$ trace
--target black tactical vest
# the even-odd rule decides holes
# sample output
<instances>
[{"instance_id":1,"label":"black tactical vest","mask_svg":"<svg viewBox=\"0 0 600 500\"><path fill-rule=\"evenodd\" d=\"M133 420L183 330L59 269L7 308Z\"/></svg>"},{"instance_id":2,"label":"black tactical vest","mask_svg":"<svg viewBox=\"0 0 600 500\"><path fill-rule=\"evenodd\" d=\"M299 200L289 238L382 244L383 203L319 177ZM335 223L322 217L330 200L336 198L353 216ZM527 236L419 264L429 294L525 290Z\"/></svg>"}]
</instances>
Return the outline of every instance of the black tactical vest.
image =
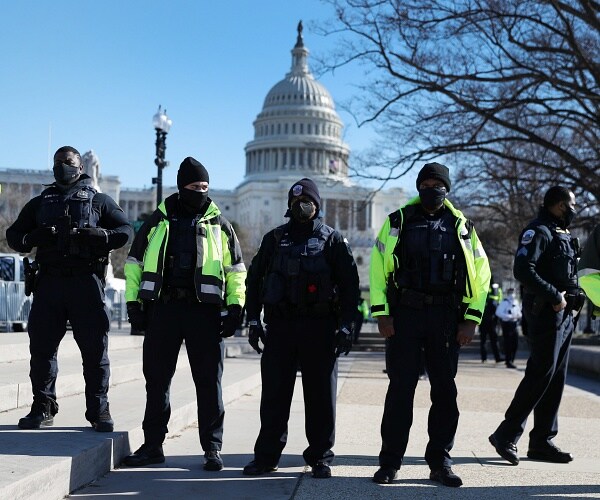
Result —
<instances>
[{"instance_id":1,"label":"black tactical vest","mask_svg":"<svg viewBox=\"0 0 600 500\"><path fill-rule=\"evenodd\" d=\"M562 229L552 222L536 219L529 225L527 229L539 228L549 232L552 239L546 250L541 254L536 266L536 271L543 280L553 285L559 290L571 290L576 289L578 285L577 274L577 259L579 251L575 242L570 233Z\"/></svg>"},{"instance_id":2,"label":"black tactical vest","mask_svg":"<svg viewBox=\"0 0 600 500\"><path fill-rule=\"evenodd\" d=\"M55 227L59 233L57 245L37 247L36 258L39 262L47 262L52 263L72 257L71 264L79 260L91 260L94 256L89 248L80 248L70 241L67 234L69 229L89 227L97 227L101 215L92 209L92 200L96 193L95 188L81 182L77 188L70 189L66 194L54 186L50 186L41 193L41 203L36 216L37 226Z\"/></svg>"},{"instance_id":3,"label":"black tactical vest","mask_svg":"<svg viewBox=\"0 0 600 500\"><path fill-rule=\"evenodd\" d=\"M187 214L182 216L175 214L169 218L169 236L167 244L164 280L164 285L180 288L187 288L194 289L194 274L196 266L196 258L197 254L196 245L197 243L196 234L198 230L196 217Z\"/></svg>"},{"instance_id":4,"label":"black tactical vest","mask_svg":"<svg viewBox=\"0 0 600 500\"><path fill-rule=\"evenodd\" d=\"M452 292L463 293L466 265L464 255L456 231L456 218L449 209L442 210L439 216L432 218L428 216L418 207L405 207L404 219L398 244L395 250L399 265L394 274L394 280L399 288L406 288L434 294L444 294Z\"/></svg>"},{"instance_id":5,"label":"black tactical vest","mask_svg":"<svg viewBox=\"0 0 600 500\"><path fill-rule=\"evenodd\" d=\"M326 225L321 225L307 240L297 243L291 238L287 230L287 226L281 226L275 230L276 247L271 260L271 265L265 278L263 289L263 304L268 305L288 305L309 312L320 308L315 306L330 306L335 298L335 292L331 272L331 268L325 257L325 249L326 243L335 230Z\"/></svg>"}]
</instances>

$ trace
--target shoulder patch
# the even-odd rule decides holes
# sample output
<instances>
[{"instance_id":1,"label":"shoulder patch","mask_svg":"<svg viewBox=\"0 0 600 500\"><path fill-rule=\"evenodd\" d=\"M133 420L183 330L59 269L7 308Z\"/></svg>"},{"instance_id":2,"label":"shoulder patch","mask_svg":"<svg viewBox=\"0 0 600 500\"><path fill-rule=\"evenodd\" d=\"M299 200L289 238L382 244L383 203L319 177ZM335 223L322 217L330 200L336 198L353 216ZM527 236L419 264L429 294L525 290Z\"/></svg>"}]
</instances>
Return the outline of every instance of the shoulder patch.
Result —
<instances>
[{"instance_id":1,"label":"shoulder patch","mask_svg":"<svg viewBox=\"0 0 600 500\"><path fill-rule=\"evenodd\" d=\"M518 251L516 255L516 257L523 256L527 256L528 253L526 248L525 247L521 247Z\"/></svg>"},{"instance_id":2,"label":"shoulder patch","mask_svg":"<svg viewBox=\"0 0 600 500\"><path fill-rule=\"evenodd\" d=\"M521 243L522 245L526 245L530 243L532 241L535 234L535 230L531 229L525 231L522 236L521 239Z\"/></svg>"}]
</instances>

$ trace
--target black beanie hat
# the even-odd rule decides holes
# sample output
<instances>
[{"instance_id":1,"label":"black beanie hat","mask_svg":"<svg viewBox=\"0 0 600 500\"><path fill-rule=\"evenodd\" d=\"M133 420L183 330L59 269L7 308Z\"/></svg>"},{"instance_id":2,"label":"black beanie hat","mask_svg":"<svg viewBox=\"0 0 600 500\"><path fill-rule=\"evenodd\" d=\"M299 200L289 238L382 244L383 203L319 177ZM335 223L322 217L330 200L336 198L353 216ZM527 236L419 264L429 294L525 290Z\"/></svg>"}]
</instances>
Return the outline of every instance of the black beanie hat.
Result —
<instances>
[{"instance_id":1,"label":"black beanie hat","mask_svg":"<svg viewBox=\"0 0 600 500\"><path fill-rule=\"evenodd\" d=\"M304 178L294 184L290 189L288 193L288 207L290 209L293 198L298 197L303 195L310 197L314 201L317 206L317 213L320 208L321 204L321 199L318 188L314 181L308 178Z\"/></svg>"},{"instance_id":2,"label":"black beanie hat","mask_svg":"<svg viewBox=\"0 0 600 500\"><path fill-rule=\"evenodd\" d=\"M205 167L197 160L191 157L186 157L181 163L177 175L177 186L179 190L183 189L188 184L196 182L205 182L209 183L209 174Z\"/></svg>"},{"instance_id":3,"label":"black beanie hat","mask_svg":"<svg viewBox=\"0 0 600 500\"><path fill-rule=\"evenodd\" d=\"M439 180L445 184L447 192L450 192L451 184L449 173L449 169L444 165L437 163L428 163L423 166L419 173L417 177L416 183L417 191L421 183L425 180L430 179L434 179Z\"/></svg>"}]
</instances>

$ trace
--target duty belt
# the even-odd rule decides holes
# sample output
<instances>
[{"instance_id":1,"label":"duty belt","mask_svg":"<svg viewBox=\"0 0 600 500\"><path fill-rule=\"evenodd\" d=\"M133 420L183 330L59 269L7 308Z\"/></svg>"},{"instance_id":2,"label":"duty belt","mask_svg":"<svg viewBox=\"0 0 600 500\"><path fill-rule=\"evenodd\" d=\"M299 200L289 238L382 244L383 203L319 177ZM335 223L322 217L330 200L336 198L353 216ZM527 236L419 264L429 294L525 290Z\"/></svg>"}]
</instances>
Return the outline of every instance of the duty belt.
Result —
<instances>
[{"instance_id":1,"label":"duty belt","mask_svg":"<svg viewBox=\"0 0 600 500\"><path fill-rule=\"evenodd\" d=\"M198 300L195 290L191 288L183 288L166 286L161 292L160 296L160 300L165 303L174 300L193 302L197 302Z\"/></svg>"},{"instance_id":2,"label":"duty belt","mask_svg":"<svg viewBox=\"0 0 600 500\"><path fill-rule=\"evenodd\" d=\"M92 274L95 272L91 265L84 267L53 267L45 265L40 265L40 276L45 274L53 276L68 277L80 276Z\"/></svg>"},{"instance_id":3,"label":"duty belt","mask_svg":"<svg viewBox=\"0 0 600 500\"><path fill-rule=\"evenodd\" d=\"M411 289L404 288L399 290L399 296L398 305L416 308L421 308L425 305L453 305L455 302L455 295L451 292L442 295L434 294L429 294Z\"/></svg>"}]
</instances>

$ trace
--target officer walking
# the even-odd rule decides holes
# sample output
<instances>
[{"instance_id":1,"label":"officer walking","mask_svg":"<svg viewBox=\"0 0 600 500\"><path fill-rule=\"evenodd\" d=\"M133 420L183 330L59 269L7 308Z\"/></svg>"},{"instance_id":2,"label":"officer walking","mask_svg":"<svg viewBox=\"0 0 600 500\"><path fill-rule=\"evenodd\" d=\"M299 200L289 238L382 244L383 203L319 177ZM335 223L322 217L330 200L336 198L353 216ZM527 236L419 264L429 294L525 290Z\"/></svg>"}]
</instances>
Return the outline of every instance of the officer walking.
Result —
<instances>
[{"instance_id":1,"label":"officer walking","mask_svg":"<svg viewBox=\"0 0 600 500\"><path fill-rule=\"evenodd\" d=\"M109 313L105 304L104 281L109 252L126 244L132 235L132 230L121 208L108 195L96 192L89 184L89 177L84 173L80 153L73 147L65 146L58 149L54 155L53 173L56 181L27 203L12 226L6 232L8 244L17 252L28 253L36 246L36 267L40 268L34 284L34 297L29 317L30 361L30 376L33 394L33 402L30 413L18 421L19 429L30 429L53 425L53 418L59 410L55 387L58 369L57 352L69 321L82 356L86 403L85 417L98 432L113 432L114 423L110 414L107 396L110 372L108 350Z\"/></svg>"},{"instance_id":2,"label":"officer walking","mask_svg":"<svg viewBox=\"0 0 600 500\"><path fill-rule=\"evenodd\" d=\"M450 203L446 196L451 186L448 168L438 163L428 163L419 171L416 184L419 196L389 215L377 237L371 256L370 276L371 312L377 318L379 331L386 339L386 369L390 380L381 427L382 447L379 456L379 468L372 480L380 484L390 483L395 479L403 461L413 417L413 399L418 379L422 347L425 353L425 363L431 386L431 402L428 424L429 441L425 453L425 458L430 468L430 479L452 487L461 487L462 481L451 469L452 461L450 455L458 423L457 390L454 379L456 374L460 347L471 342L477 324L481 321L490 281L489 263L471 221Z\"/></svg>"},{"instance_id":3,"label":"officer walking","mask_svg":"<svg viewBox=\"0 0 600 500\"><path fill-rule=\"evenodd\" d=\"M146 331L143 349L143 371L146 382L146 407L143 421L144 443L136 452L124 459L126 466L142 466L166 461L162 449L171 412L169 397L171 381L175 372L180 348L184 340L196 390L200 441L205 457L204 470L217 471L224 467L221 455L224 414L221 383L224 354L223 337L231 337L237 329L244 301L246 272L238 240L231 225L208 196L209 174L203 165L192 157L186 157L181 164L177 176L178 192L166 198L142 226L136 236L125 265L127 306L129 318L133 328Z\"/></svg>"},{"instance_id":4,"label":"officer walking","mask_svg":"<svg viewBox=\"0 0 600 500\"><path fill-rule=\"evenodd\" d=\"M518 346L518 337L517 326L522 317L521 304L515 296L515 289L510 287L507 291L507 296L501 302L496 310L496 316L500 319L503 335L504 344L505 362L507 368L516 369L514 363Z\"/></svg>"},{"instance_id":5,"label":"officer walking","mask_svg":"<svg viewBox=\"0 0 600 500\"><path fill-rule=\"evenodd\" d=\"M597 225L588 238L583 248L581 258L578 263L578 271L579 283L594 306L594 314L596 317L600 316L600 225Z\"/></svg>"},{"instance_id":6,"label":"officer walking","mask_svg":"<svg viewBox=\"0 0 600 500\"><path fill-rule=\"evenodd\" d=\"M534 426L529 436L529 447L527 455L530 459L561 463L573 461L572 455L559 449L552 441L558 431L557 416L566 377L569 350L574 327L572 312L580 309L584 298L578 287L577 276L577 262L578 246L567 229L574 218L576 201L573 192L563 186L554 186L547 191L538 217L529 223L520 236L520 242L515 256L513 270L515 278L524 285L523 312L528 325L528 337L530 344L530 353L524 377L519 385L502 423L488 439L499 455L515 466L520 462L516 445L524 430L528 416L534 411Z\"/></svg>"},{"instance_id":7,"label":"officer walking","mask_svg":"<svg viewBox=\"0 0 600 500\"><path fill-rule=\"evenodd\" d=\"M319 215L321 200L317 186L311 179L305 178L293 184L288 194L289 222L265 234L249 269L247 283L247 313L249 321L249 342L260 355L259 338L264 343L264 352L261 361L262 391L260 411L261 427L254 449L254 459L243 469L245 475L257 475L277 470L279 459L287 441L287 426L298 364L301 370L305 406L306 434L309 445L302 455L312 470L313 478L327 478L331 476L330 465L334 458L335 414L337 378L337 356L348 353L352 345L352 324L356 312L359 283L357 269L350 249L341 234L323 223ZM263 306L266 331L262 327L260 316Z\"/></svg>"},{"instance_id":8,"label":"officer walking","mask_svg":"<svg viewBox=\"0 0 600 500\"><path fill-rule=\"evenodd\" d=\"M488 338L496 363L506 360L500 356L498 347L497 322L496 310L502 298L502 290L497 283L493 283L493 279L489 290L483 315L479 328L480 338L480 354L482 363L487 362L487 357L486 342Z\"/></svg>"}]
</instances>

